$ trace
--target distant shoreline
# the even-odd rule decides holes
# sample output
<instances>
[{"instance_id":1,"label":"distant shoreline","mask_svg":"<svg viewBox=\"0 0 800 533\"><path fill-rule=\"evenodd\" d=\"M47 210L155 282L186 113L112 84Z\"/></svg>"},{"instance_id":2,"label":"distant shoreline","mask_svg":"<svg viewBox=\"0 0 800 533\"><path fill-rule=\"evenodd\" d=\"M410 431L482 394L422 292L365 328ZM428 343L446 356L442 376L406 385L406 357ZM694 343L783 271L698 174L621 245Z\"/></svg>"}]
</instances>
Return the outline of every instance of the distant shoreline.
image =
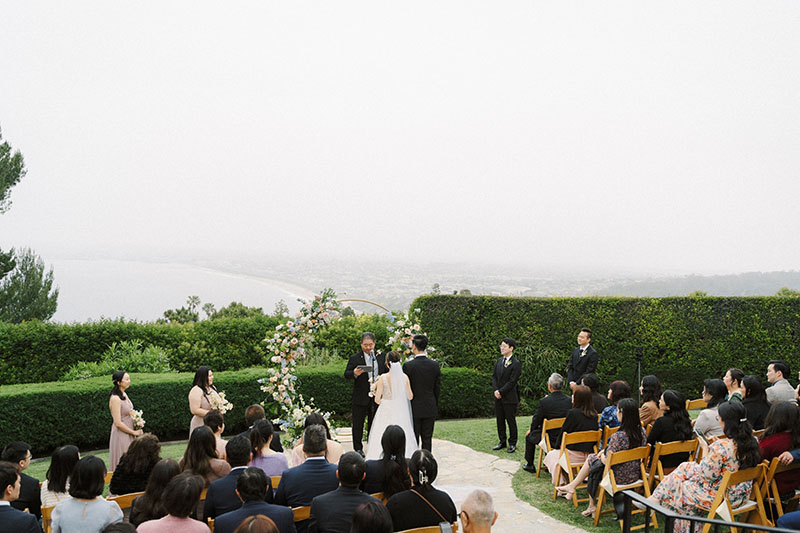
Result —
<instances>
[{"instance_id":1,"label":"distant shoreline","mask_svg":"<svg viewBox=\"0 0 800 533\"><path fill-rule=\"evenodd\" d=\"M307 300L311 299L315 296L316 292L311 289L296 284L264 277L252 274L240 273L183 263L176 263L196 270L217 275L221 275L239 279L244 279L257 282L277 288L287 293L296 298L301 298Z\"/></svg>"}]
</instances>

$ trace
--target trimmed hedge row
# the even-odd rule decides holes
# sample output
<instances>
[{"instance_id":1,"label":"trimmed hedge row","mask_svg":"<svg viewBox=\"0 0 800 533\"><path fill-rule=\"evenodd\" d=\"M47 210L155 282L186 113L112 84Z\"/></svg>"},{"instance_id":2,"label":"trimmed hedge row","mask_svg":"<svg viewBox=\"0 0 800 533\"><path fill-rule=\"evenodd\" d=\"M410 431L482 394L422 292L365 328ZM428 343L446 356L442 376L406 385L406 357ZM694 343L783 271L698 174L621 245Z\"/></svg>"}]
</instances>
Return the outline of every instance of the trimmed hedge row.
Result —
<instances>
[{"instance_id":1,"label":"trimmed hedge row","mask_svg":"<svg viewBox=\"0 0 800 533\"><path fill-rule=\"evenodd\" d=\"M593 345L600 353L598 373L603 383L620 378L635 384L636 374L635 347L643 346L642 375L656 374L667 387L676 388L693 397L699 396L704 378L723 376L728 367L739 367L747 373L763 376L770 359L782 359L789 362L793 380L800 363L797 349L800 344L800 298L756 297L729 298L715 297L624 298L537 298L429 295L418 298L410 306L421 310L421 324L435 346L450 357L454 365L491 371L498 355L498 344L504 336L516 338L519 347L557 349L562 355L554 367L565 372L569 355L576 343L576 335L583 326L593 330Z\"/></svg>"},{"instance_id":2,"label":"trimmed hedge row","mask_svg":"<svg viewBox=\"0 0 800 533\"><path fill-rule=\"evenodd\" d=\"M111 423L108 400L111 387L110 378L93 378L81 381L13 385L0 387L0 426L2 433L0 445L17 440L27 441L37 454L47 453L59 445L74 444L82 448L107 447ZM161 440L187 439L190 420L187 397L194 373L132 374L130 395L135 407L142 410L146 423L145 430L157 434ZM492 411L490 378L485 373L466 368L445 368L443 372L440 418L458 418L488 416ZM337 419L350 418L352 386L343 376L345 366L343 362L319 367L297 367L298 389L307 399L313 397L317 406L333 413ZM262 368L249 368L241 371L215 372L215 384L235 406L226 416L226 435L236 433L244 429L244 411L247 406L264 400L265 396L256 380L267 375Z\"/></svg>"}]
</instances>

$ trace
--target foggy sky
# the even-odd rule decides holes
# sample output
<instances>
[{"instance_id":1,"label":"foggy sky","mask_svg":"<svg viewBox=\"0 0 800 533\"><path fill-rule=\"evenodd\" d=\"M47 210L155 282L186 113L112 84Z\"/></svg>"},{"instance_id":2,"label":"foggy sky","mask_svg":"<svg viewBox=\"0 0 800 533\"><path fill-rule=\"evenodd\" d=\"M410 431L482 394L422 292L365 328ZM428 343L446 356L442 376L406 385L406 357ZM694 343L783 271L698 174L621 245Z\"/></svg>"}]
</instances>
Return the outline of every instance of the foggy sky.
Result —
<instances>
[{"instance_id":1,"label":"foggy sky","mask_svg":"<svg viewBox=\"0 0 800 533\"><path fill-rule=\"evenodd\" d=\"M722 273L800 268L800 206L800 2L751 2L529 2L369 2L13 2L4 4L0 51L0 123L4 139L24 153L29 173L12 192L12 209L0 218L0 248L28 245L45 257L101 257L105 254L231 254L481 262L683 273Z\"/></svg>"}]
</instances>

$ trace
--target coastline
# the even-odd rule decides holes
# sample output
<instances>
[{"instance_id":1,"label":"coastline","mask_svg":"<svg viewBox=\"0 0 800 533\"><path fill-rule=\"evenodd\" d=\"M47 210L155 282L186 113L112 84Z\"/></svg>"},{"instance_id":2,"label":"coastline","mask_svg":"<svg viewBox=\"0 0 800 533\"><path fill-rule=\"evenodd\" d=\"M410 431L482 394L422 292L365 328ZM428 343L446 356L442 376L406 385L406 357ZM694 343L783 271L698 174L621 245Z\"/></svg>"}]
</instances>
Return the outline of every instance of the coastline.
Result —
<instances>
[{"instance_id":1,"label":"coastline","mask_svg":"<svg viewBox=\"0 0 800 533\"><path fill-rule=\"evenodd\" d=\"M253 274L249 274L218 269L183 263L176 263L190 268L207 273L258 282L267 285L280 289L296 299L301 298L307 300L311 299L316 295L315 291L309 288L288 282L260 276Z\"/></svg>"}]
</instances>

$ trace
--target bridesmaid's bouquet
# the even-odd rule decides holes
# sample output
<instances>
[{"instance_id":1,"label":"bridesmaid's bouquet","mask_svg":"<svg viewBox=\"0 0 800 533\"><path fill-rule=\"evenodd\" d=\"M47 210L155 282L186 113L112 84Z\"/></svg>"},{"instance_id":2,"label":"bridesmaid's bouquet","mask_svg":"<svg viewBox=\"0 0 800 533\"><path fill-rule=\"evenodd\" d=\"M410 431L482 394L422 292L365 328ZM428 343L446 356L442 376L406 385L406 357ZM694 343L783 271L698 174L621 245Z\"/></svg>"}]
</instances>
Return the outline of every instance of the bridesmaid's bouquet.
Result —
<instances>
[{"instance_id":1,"label":"bridesmaid's bouquet","mask_svg":"<svg viewBox=\"0 0 800 533\"><path fill-rule=\"evenodd\" d=\"M140 410L132 410L130 413L133 422L133 426L135 430L143 429L145 422L142 411Z\"/></svg>"},{"instance_id":2,"label":"bridesmaid's bouquet","mask_svg":"<svg viewBox=\"0 0 800 533\"><path fill-rule=\"evenodd\" d=\"M218 392L210 394L209 401L213 409L217 410L223 414L233 409L233 404L225 399L225 391L218 391Z\"/></svg>"}]
</instances>

